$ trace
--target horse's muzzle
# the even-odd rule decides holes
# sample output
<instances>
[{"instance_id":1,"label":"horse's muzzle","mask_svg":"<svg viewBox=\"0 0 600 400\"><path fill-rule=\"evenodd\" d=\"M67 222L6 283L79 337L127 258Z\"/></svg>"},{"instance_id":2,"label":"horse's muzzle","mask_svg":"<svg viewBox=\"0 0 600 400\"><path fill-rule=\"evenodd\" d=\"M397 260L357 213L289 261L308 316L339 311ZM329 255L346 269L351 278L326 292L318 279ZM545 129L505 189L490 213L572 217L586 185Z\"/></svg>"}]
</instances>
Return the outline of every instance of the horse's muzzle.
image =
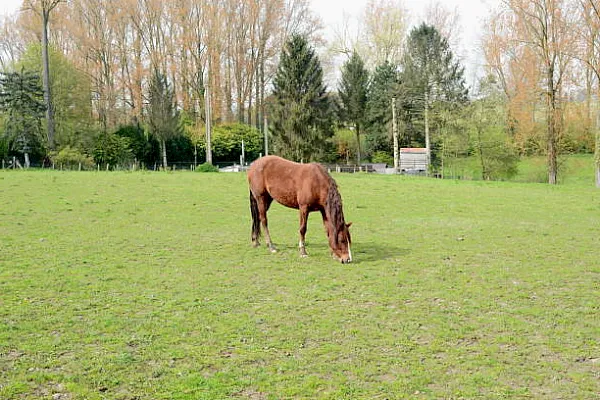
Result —
<instances>
[{"instance_id":1,"label":"horse's muzzle","mask_svg":"<svg viewBox=\"0 0 600 400\"><path fill-rule=\"evenodd\" d=\"M342 259L340 260L342 264L348 264L352 262L352 259L350 258L346 258L348 259Z\"/></svg>"}]
</instances>

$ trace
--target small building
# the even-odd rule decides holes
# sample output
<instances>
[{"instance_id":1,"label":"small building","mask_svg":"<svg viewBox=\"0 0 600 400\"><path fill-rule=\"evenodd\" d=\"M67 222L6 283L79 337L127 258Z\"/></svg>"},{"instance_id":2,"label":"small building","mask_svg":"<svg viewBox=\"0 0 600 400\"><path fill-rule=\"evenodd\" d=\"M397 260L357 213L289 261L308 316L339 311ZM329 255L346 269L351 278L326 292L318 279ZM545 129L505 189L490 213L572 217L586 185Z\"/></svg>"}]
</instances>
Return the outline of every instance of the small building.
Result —
<instances>
[{"instance_id":1,"label":"small building","mask_svg":"<svg viewBox=\"0 0 600 400\"><path fill-rule=\"evenodd\" d=\"M400 172L408 174L417 174L426 173L428 169L429 163L428 156L426 148L400 148Z\"/></svg>"}]
</instances>

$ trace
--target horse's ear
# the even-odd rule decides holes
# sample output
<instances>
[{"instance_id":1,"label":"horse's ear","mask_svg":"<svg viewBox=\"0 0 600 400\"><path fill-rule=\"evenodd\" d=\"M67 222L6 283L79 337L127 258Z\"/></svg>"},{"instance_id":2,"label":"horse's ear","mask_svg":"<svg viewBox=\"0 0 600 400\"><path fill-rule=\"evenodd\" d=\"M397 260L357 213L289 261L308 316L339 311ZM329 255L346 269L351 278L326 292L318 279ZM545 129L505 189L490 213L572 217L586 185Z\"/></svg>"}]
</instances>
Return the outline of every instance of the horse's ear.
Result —
<instances>
[{"instance_id":1,"label":"horse's ear","mask_svg":"<svg viewBox=\"0 0 600 400\"><path fill-rule=\"evenodd\" d=\"M353 222L350 222L346 224L346 227L349 228L351 227L352 223Z\"/></svg>"}]
</instances>

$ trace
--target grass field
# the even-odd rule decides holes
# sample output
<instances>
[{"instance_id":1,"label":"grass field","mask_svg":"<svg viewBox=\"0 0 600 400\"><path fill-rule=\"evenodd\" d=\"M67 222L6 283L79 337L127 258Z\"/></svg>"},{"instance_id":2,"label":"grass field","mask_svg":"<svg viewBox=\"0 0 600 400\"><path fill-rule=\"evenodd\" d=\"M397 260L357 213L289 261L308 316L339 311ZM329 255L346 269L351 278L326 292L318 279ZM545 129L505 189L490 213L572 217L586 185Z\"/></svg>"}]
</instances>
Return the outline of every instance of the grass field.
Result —
<instances>
[{"instance_id":1,"label":"grass field","mask_svg":"<svg viewBox=\"0 0 600 400\"><path fill-rule=\"evenodd\" d=\"M308 259L298 258L298 212L274 205L270 213L271 234L280 251L276 255L251 247L247 184L243 174L228 174L24 171L0 171L0 399L253 399L475 399L594 399L600 397L600 190L578 180L555 187L542 184L472 182L357 174L335 176L344 200L346 219L352 222L354 264L344 265L331 260L319 215L311 214L307 239Z\"/></svg>"}]
</instances>

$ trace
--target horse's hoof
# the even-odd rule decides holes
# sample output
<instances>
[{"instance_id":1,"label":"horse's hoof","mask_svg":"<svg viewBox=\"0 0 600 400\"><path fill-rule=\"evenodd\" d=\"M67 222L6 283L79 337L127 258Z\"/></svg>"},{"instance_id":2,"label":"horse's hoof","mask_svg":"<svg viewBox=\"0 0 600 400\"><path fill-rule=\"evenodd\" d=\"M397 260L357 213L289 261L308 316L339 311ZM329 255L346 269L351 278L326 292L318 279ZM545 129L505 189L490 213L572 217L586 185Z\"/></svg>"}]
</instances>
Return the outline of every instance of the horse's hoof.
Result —
<instances>
[{"instance_id":1,"label":"horse's hoof","mask_svg":"<svg viewBox=\"0 0 600 400\"><path fill-rule=\"evenodd\" d=\"M269 251L272 253L277 253L277 249L274 247L269 247Z\"/></svg>"},{"instance_id":2,"label":"horse's hoof","mask_svg":"<svg viewBox=\"0 0 600 400\"><path fill-rule=\"evenodd\" d=\"M307 258L308 256L308 254L304 253L305 254L300 254L300 257L303 258Z\"/></svg>"},{"instance_id":3,"label":"horse's hoof","mask_svg":"<svg viewBox=\"0 0 600 400\"><path fill-rule=\"evenodd\" d=\"M256 248L260 246L260 243L256 242L253 242L252 245L253 248Z\"/></svg>"}]
</instances>

